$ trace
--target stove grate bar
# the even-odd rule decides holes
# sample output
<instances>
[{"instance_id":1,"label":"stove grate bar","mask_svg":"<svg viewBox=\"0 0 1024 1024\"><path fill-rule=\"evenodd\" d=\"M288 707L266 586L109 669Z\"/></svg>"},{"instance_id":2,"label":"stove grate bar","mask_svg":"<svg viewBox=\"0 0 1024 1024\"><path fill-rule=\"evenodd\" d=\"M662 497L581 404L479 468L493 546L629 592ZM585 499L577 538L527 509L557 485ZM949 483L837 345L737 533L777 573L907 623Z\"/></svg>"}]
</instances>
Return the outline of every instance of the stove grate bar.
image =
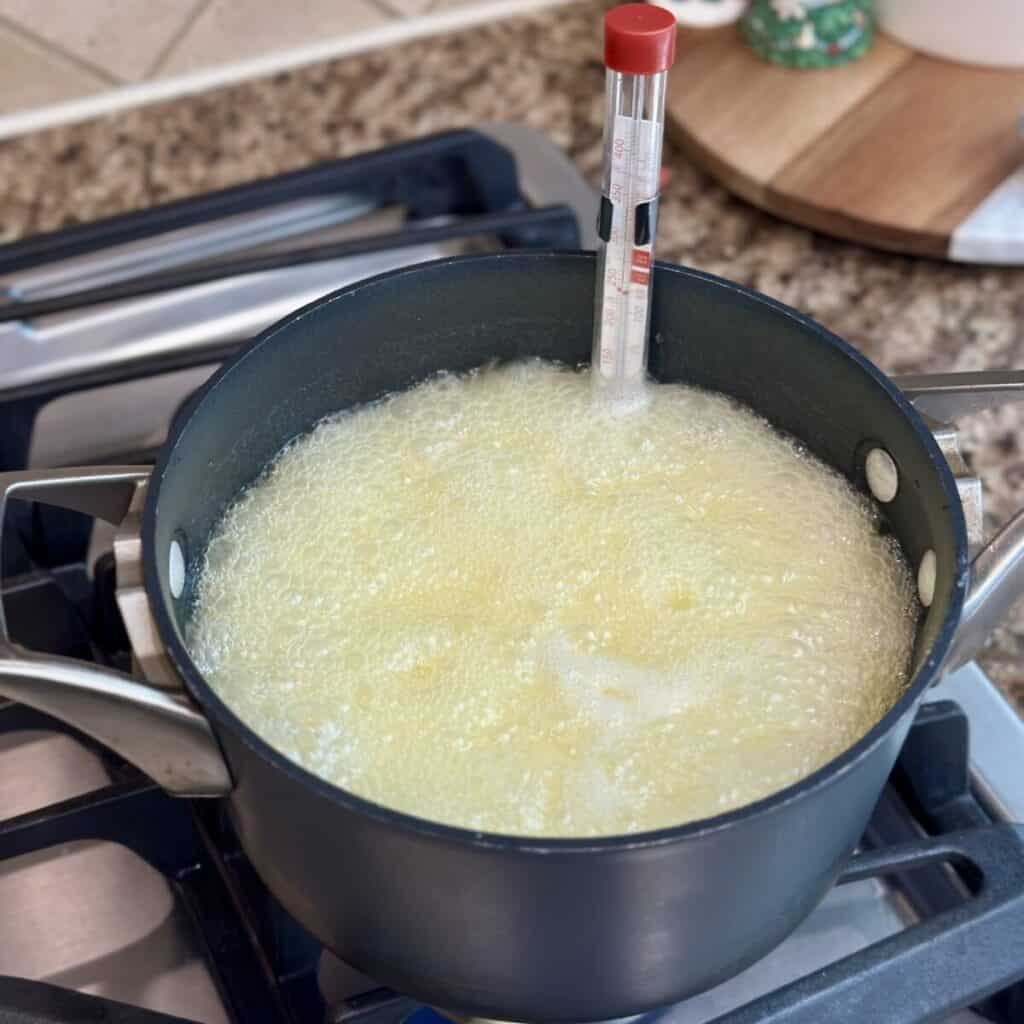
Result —
<instances>
[{"instance_id":1,"label":"stove grate bar","mask_svg":"<svg viewBox=\"0 0 1024 1024\"><path fill-rule=\"evenodd\" d=\"M122 1024L195 1024L180 1017L167 1015L40 982L0 976L0 1024Z\"/></svg>"},{"instance_id":2,"label":"stove grate bar","mask_svg":"<svg viewBox=\"0 0 1024 1024\"><path fill-rule=\"evenodd\" d=\"M833 1024L861 1024L865 1021L884 1021L888 1024L912 1024L937 1019L1007 988L1024 977L1024 826L997 824L862 854L853 860L839 882L903 873L949 861L967 867L981 879L977 894L958 905L716 1019L710 1024L818 1024L826 1019Z\"/></svg>"}]
</instances>

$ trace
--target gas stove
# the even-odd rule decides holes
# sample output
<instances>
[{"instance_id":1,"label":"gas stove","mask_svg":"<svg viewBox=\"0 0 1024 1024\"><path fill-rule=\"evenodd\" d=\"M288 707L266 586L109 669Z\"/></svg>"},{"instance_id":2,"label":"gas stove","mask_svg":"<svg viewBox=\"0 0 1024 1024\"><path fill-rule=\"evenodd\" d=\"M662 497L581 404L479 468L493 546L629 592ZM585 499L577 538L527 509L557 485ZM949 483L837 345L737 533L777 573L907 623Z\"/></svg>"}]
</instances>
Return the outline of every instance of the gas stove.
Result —
<instances>
[{"instance_id":1,"label":"gas stove","mask_svg":"<svg viewBox=\"0 0 1024 1024\"><path fill-rule=\"evenodd\" d=\"M522 126L492 125L473 132L449 133L345 161L0 248L0 277L9 301L0 311L0 468L140 461L153 454L178 409L227 354L281 315L345 283L404 264L475 248L592 246L596 196L560 151ZM275 903L242 853L228 821L215 804L176 800L95 742L32 709L0 701L0 1024L110 1020L142 1024L184 1020L216 1024L442 1024L451 1017L382 988L327 953ZM648 1016L675 1024L759 1024L869 1020L843 997L851 978L879 978L894 966L920 980L920 998L911 1006L893 1006L886 1023L1024 1021L1024 833L1009 823L1024 821L1024 724L973 663L943 681L924 704L853 863L823 903L793 935L763 960L716 989ZM26 647L129 669L133 658L115 600L111 534L69 513L38 507L10 510L3 596L12 638ZM961 926L981 920L987 941L964 947Z\"/></svg>"}]
</instances>

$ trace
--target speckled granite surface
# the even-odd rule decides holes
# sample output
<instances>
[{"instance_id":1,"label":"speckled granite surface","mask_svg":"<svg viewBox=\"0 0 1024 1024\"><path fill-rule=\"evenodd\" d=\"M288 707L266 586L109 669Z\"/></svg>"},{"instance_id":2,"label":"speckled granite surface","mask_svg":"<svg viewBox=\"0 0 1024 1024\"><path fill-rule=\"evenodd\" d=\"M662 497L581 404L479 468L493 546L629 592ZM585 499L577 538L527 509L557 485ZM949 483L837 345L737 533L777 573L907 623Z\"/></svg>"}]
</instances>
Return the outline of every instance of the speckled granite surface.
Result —
<instances>
[{"instance_id":1,"label":"speckled granite surface","mask_svg":"<svg viewBox=\"0 0 1024 1024\"><path fill-rule=\"evenodd\" d=\"M0 144L0 223L5 240L256 178L425 133L486 120L522 120L549 133L593 178L599 166L603 94L599 18L604 3L594 1L405 45L392 51L345 59ZM1024 366L1024 270L971 268L901 258L820 237L782 223L734 199L691 167L669 142L664 159L671 176L662 198L658 255L738 280L805 311L856 345L889 372L911 372ZM975 468L985 481L991 526L1024 504L1023 411L1009 409L968 422L965 432ZM985 653L983 664L1024 710L1024 610L1019 610Z\"/></svg>"}]
</instances>

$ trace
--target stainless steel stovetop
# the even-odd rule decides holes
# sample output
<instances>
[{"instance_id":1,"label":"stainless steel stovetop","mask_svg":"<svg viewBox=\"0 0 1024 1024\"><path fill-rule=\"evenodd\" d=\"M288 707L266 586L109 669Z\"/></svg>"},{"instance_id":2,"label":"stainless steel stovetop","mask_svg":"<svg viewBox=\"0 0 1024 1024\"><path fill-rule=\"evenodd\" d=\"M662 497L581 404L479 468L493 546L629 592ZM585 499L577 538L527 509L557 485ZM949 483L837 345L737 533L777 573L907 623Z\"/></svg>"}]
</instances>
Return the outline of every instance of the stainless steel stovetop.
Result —
<instances>
[{"instance_id":1,"label":"stainless steel stovetop","mask_svg":"<svg viewBox=\"0 0 1024 1024\"><path fill-rule=\"evenodd\" d=\"M353 279L472 246L506 244L473 228L461 236L424 241L421 234L391 247L106 301L0 326L0 401L29 403L35 422L27 443L26 462L38 466L110 461L158 447L179 404L212 372L226 351L286 312ZM132 851L113 842L86 840L58 845L0 862L0 975L43 981L207 1024L232 1024L195 925L174 886ZM131 274L172 272L180 266L240 253L270 255L301 244L353 244L369 235L394 234L409 226L409 212L399 201L382 204L354 188L341 194L293 197L222 218L214 225L181 225L152 239L126 239L91 254L70 256L5 275L8 298L23 302L119 283ZM909 926L917 916L905 892L889 882L875 878L839 886L787 941L736 979L656 1015L672 1024L701 1024ZM969 721L971 790L995 821L1024 821L1024 725L980 669L971 663L931 691L935 701L956 701ZM40 727L0 733L0 832L5 821L100 789L116 781L106 760L66 732ZM518 126L488 126L485 133L509 147L517 158L519 185L533 207L565 202L584 226L583 245L591 244L596 198L562 154L545 140ZM328 1007L340 1007L376 985L325 953L319 964L319 986ZM96 528L91 535L87 566L110 547L110 533ZM438 213L414 223L415 228L452 227L458 216ZM947 1019L963 1023L984 1019L966 1009Z\"/></svg>"}]
</instances>

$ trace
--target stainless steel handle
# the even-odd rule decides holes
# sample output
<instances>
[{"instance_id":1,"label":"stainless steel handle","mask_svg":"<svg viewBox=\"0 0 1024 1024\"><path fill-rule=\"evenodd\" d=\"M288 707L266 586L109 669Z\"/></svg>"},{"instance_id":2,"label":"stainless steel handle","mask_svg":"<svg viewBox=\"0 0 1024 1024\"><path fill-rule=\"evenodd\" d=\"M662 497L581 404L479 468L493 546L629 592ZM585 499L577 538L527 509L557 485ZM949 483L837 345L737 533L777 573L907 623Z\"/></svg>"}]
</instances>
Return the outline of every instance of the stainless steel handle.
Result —
<instances>
[{"instance_id":1,"label":"stainless steel handle","mask_svg":"<svg viewBox=\"0 0 1024 1024\"><path fill-rule=\"evenodd\" d=\"M237 214L161 233L155 242L152 237L106 247L100 250L33 267L0 281L0 288L10 300L20 302L130 279L145 273L193 264L311 234L354 221L374 210L377 204L369 198L348 194L289 201L247 213Z\"/></svg>"},{"instance_id":2,"label":"stainless steel handle","mask_svg":"<svg viewBox=\"0 0 1024 1024\"><path fill-rule=\"evenodd\" d=\"M1024 399L1024 370L968 372L927 375L908 375L894 378L895 382L919 411L944 424L955 422L960 417L995 408L1010 402Z\"/></svg>"},{"instance_id":3,"label":"stainless steel handle","mask_svg":"<svg viewBox=\"0 0 1024 1024\"><path fill-rule=\"evenodd\" d=\"M110 373L168 356L219 361L225 346L237 345L255 335L278 319L334 289L372 275L439 256L444 250L435 244L319 262L255 274L248 274L75 312L47 317L30 323L18 322L0 324L0 394L7 396L29 389L49 389L76 375ZM373 223L391 224L390 215L381 210Z\"/></svg>"},{"instance_id":4,"label":"stainless steel handle","mask_svg":"<svg viewBox=\"0 0 1024 1024\"><path fill-rule=\"evenodd\" d=\"M0 695L23 703L78 728L134 764L172 794L192 797L221 796L232 790L231 776L208 722L184 693L162 690L118 671L83 662L33 653L11 642L0 606ZM125 517L138 487L149 478L148 467L119 467L40 470L0 474L0 525L10 496L38 501L80 511L117 524Z\"/></svg>"},{"instance_id":5,"label":"stainless steel handle","mask_svg":"<svg viewBox=\"0 0 1024 1024\"><path fill-rule=\"evenodd\" d=\"M970 662L984 646L994 629L1005 617L1016 602L1024 593L1024 509L1010 520L972 562L970 588L962 611L961 620L946 663L947 670L952 671Z\"/></svg>"},{"instance_id":6,"label":"stainless steel handle","mask_svg":"<svg viewBox=\"0 0 1024 1024\"><path fill-rule=\"evenodd\" d=\"M968 662L982 649L994 629L1024 593L1024 510L1020 510L975 557L971 566L971 582L957 633L946 663L947 671L955 670ZM895 382L920 412L946 426L958 417L996 408L1011 401L1024 400L1024 370L1009 370L896 377Z\"/></svg>"}]
</instances>

